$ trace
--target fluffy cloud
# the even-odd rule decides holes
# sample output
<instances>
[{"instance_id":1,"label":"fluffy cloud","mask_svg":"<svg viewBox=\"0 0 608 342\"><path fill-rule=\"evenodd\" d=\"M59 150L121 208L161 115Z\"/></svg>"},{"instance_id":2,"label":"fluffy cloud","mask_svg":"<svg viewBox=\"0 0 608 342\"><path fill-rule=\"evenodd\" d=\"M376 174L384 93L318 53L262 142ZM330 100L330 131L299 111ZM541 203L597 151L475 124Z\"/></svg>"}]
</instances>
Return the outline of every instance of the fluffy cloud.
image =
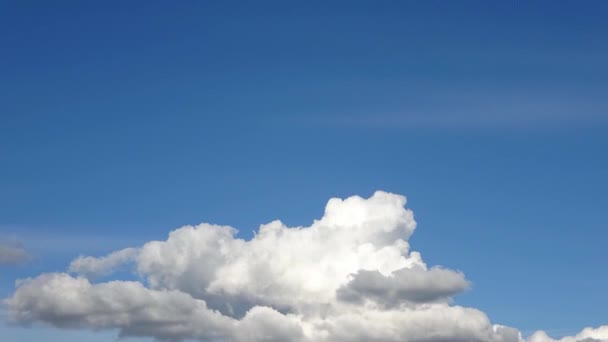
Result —
<instances>
[{"instance_id":1,"label":"fluffy cloud","mask_svg":"<svg viewBox=\"0 0 608 342\"><path fill-rule=\"evenodd\" d=\"M98 258L88 256L88 257L81 256L70 263L69 271L75 273L82 274L90 278L95 278L110 274L118 267L132 260L137 254L138 250L135 248L127 248L122 250L116 251L104 257Z\"/></svg>"},{"instance_id":2,"label":"fluffy cloud","mask_svg":"<svg viewBox=\"0 0 608 342\"><path fill-rule=\"evenodd\" d=\"M324 342L393 341L436 342L443 341L522 342L521 334L515 329L494 324L479 310L452 305L452 297L468 288L469 283L461 272L438 267L427 267L419 253L411 250L408 241L416 226L412 212L405 208L405 197L383 192L377 192L368 199L355 196L344 199L331 199L327 204L324 216L307 227L287 227L278 220L261 226L255 237L246 241L235 237L237 231L232 227L207 224L183 227L171 232L165 241L151 241L140 247L117 251L101 258L81 257L72 262L67 273L46 274L18 282L16 292L5 301L12 319L18 323L40 322L63 328L98 329L118 329L123 336L148 336L165 341L177 341L192 338L202 341L317 341ZM92 282L96 277L108 274L128 263L143 281L126 281ZM585 331L561 342L608 341L605 327ZM529 342L555 341L539 331L529 338Z\"/></svg>"},{"instance_id":3,"label":"fluffy cloud","mask_svg":"<svg viewBox=\"0 0 608 342\"><path fill-rule=\"evenodd\" d=\"M603 326L595 329L593 328L587 328L583 329L580 333L575 336L565 337L561 339L555 339L551 338L544 332L540 331L533 334L528 340L530 342L603 342L608 341L608 326Z\"/></svg>"},{"instance_id":4,"label":"fluffy cloud","mask_svg":"<svg viewBox=\"0 0 608 342\"><path fill-rule=\"evenodd\" d=\"M11 243L3 242L0 241L0 265L10 265L19 264L25 262L30 259L30 257L26 250L19 244L15 242Z\"/></svg>"}]
</instances>

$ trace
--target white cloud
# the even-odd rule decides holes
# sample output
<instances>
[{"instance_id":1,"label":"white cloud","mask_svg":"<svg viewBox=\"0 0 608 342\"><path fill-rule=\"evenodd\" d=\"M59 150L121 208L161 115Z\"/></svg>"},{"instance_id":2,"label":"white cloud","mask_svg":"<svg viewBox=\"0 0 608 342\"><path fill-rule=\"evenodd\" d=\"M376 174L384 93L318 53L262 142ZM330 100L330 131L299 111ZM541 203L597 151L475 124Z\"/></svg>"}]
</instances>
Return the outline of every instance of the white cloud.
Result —
<instances>
[{"instance_id":1,"label":"white cloud","mask_svg":"<svg viewBox=\"0 0 608 342\"><path fill-rule=\"evenodd\" d=\"M111 273L118 267L132 260L137 254L138 250L134 248L128 248L113 252L107 256L98 258L87 256L88 257L81 256L70 263L69 270L70 272L77 273L92 278L103 276Z\"/></svg>"},{"instance_id":2,"label":"white cloud","mask_svg":"<svg viewBox=\"0 0 608 342\"><path fill-rule=\"evenodd\" d=\"M528 342L603 342L608 341L608 326L603 326L598 328L587 328L583 329L580 333L575 336L566 337L559 339L555 339L551 338L544 332L540 331L533 334L528 340Z\"/></svg>"},{"instance_id":3,"label":"white cloud","mask_svg":"<svg viewBox=\"0 0 608 342\"><path fill-rule=\"evenodd\" d=\"M310 226L289 228L277 220L263 226L251 240L237 239L235 228L205 224L183 227L171 232L166 241L151 241L140 247L121 250L102 258L80 257L71 264L69 270L79 276L63 273L45 274L19 283L13 296L5 301L12 319L19 323L41 322L64 328L119 329L122 335L145 336L174 341L190 338L206 341L298 341L306 342L389 341L435 342L444 341L519 342L524 340L516 329L493 324L482 311L451 305L451 297L468 288L468 282L462 273L439 267L428 268L418 252L410 251L408 239L416 227L412 212L405 208L405 197L383 192L377 192L368 199L355 196L345 199L331 199L327 204L324 216ZM93 283L88 279L107 274L129 262L144 281L116 281ZM589 338L606 339L600 328L562 342L584 341ZM538 332L528 340L534 342L555 341Z\"/></svg>"}]
</instances>

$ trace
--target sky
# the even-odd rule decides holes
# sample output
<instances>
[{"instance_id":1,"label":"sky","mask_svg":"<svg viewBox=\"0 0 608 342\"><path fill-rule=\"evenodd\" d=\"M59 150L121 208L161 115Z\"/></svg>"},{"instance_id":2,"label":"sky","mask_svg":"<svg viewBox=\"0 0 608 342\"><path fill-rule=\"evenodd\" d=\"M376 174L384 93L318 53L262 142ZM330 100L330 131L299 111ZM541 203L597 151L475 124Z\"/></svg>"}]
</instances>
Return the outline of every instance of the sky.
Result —
<instances>
[{"instance_id":1,"label":"sky","mask_svg":"<svg viewBox=\"0 0 608 342\"><path fill-rule=\"evenodd\" d=\"M402 314L398 309L364 291L372 277L404 296L390 299L415 313L422 304L398 279L418 279L429 292L441 277L453 280L454 288L423 295L433 297L431 307L452 312L462 307L479 309L494 323L516 328L524 338L541 329L554 338L577 335L584 328L608 325L608 273L603 270L607 261L608 125L608 3L601 1L526 2L448 1L312 1L302 2L162 1L90 2L2 1L0 9L0 298L6 298L0 319L0 335L11 341L109 341L120 335L144 335L132 341L170 338L132 323L103 324L78 310L71 326L55 311L62 286L88 289L74 292L83 303L107 290L113 280L167 304L171 310L187 296L197 304L224 300L249 308L269 307L278 311L258 313L290 320L305 327L318 316L303 323L289 315L308 313L312 292L294 285L301 271L319 276L318 289L340 316L350 310L373 310L365 314ZM167 263L177 253L195 265L169 277L164 261L151 258L152 241L165 241ZM358 264L361 254L331 254L328 250L343 251L356 239L393 252ZM240 278L257 267L256 260L274 273L268 275L280 289L266 294L257 278ZM311 247L283 248L295 242L278 236L271 245L260 227L276 220L283 224L267 230L309 242ZM188 248L171 243L168 233L188 224L197 228L176 231L190 237L192 254L179 254ZM344 278L340 281L303 261L318 256ZM238 341L249 325L259 326L253 313L228 340ZM214 245L220 235L231 258L209 261L225 251ZM592 341L608 341L608 328L600 335L579 335ZM212 340L202 331L178 336ZM327 241L310 238L317 230L331 235ZM189 288L199 283L209 287L203 295ZM282 259L293 261L293 267L275 269ZM235 227L234 233L200 223ZM223 331L225 312L213 329ZM337 210L331 197L345 199ZM376 235L352 229L365 226ZM18 287L17 279L35 279ZM285 302L279 293L301 302ZM424 265L411 251L421 252Z\"/></svg>"}]
</instances>

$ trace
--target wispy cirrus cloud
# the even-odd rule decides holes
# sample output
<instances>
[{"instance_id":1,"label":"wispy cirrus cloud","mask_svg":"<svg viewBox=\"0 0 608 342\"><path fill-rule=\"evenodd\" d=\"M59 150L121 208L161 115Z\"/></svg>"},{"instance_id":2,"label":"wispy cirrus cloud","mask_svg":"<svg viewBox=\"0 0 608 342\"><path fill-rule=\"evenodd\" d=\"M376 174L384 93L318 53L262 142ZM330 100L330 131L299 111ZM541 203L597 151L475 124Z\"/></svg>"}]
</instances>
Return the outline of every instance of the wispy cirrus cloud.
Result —
<instances>
[{"instance_id":1,"label":"wispy cirrus cloud","mask_svg":"<svg viewBox=\"0 0 608 342\"><path fill-rule=\"evenodd\" d=\"M581 128L608 124L608 103L602 95L571 93L565 91L553 92L540 92L533 90L525 90L505 92L493 91L466 91L455 89L448 92L431 92L420 95L403 94L401 98L393 100L389 105L379 103L377 107L366 105L362 113L356 108L339 113L311 115L297 120L315 125L362 128L399 128L404 129L413 128L466 129L511 129L557 127Z\"/></svg>"}]
</instances>

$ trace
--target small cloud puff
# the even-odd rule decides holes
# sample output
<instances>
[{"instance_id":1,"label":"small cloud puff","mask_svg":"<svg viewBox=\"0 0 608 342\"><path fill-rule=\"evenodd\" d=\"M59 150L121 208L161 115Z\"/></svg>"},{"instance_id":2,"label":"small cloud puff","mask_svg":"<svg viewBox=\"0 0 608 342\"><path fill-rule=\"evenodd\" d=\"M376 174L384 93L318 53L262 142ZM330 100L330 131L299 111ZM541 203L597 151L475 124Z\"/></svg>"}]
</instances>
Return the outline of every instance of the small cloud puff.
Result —
<instances>
[{"instance_id":1,"label":"small cloud puff","mask_svg":"<svg viewBox=\"0 0 608 342\"><path fill-rule=\"evenodd\" d=\"M17 242L12 242L0 241L0 265L14 265L23 263L29 261L31 257L29 254L21 244Z\"/></svg>"}]
</instances>

